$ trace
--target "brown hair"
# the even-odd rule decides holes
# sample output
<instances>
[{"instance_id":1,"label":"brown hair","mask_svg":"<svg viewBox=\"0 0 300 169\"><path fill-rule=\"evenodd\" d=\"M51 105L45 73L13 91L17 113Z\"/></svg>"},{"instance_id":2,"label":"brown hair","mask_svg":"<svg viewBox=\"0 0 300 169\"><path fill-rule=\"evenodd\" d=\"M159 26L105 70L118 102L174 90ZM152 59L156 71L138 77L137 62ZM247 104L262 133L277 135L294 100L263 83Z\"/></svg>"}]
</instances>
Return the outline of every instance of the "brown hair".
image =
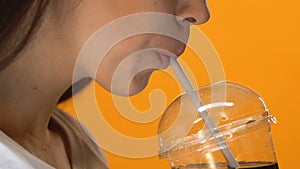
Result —
<instances>
[{"instance_id":1,"label":"brown hair","mask_svg":"<svg viewBox=\"0 0 300 169\"><path fill-rule=\"evenodd\" d=\"M6 68L17 56L26 46L30 40L32 36L37 29L40 21L48 4L49 4L49 0L0 0L0 17L1 15L0 22L0 71Z\"/></svg>"}]
</instances>

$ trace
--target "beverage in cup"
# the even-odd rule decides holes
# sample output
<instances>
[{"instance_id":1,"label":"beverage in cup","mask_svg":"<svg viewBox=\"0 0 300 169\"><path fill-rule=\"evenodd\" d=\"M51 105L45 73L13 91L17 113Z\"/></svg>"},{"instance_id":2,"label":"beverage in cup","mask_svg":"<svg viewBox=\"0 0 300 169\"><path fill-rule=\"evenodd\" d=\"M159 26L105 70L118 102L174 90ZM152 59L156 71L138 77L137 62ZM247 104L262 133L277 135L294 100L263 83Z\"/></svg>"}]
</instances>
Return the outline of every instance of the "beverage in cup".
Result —
<instances>
[{"instance_id":1,"label":"beverage in cup","mask_svg":"<svg viewBox=\"0 0 300 169\"><path fill-rule=\"evenodd\" d=\"M271 133L271 125L276 123L276 118L271 114L262 98L256 93L250 89L239 84L230 82L223 81L199 88L193 91L201 100L201 105L197 108L188 94L183 94L177 98L168 106L161 119L158 130L159 140L159 158L168 160L172 169L229 169L233 168L242 169L279 169L277 161ZM207 126L207 118L210 117L215 126ZM208 114L209 117L202 117L204 112Z\"/></svg>"}]
</instances>

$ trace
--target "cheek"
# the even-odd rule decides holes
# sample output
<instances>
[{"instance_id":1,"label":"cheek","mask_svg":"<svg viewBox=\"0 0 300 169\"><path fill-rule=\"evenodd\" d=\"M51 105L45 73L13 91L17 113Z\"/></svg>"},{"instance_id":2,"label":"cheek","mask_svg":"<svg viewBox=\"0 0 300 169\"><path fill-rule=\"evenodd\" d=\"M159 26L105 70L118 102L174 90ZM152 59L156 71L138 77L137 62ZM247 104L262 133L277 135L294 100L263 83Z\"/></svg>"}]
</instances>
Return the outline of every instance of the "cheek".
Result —
<instances>
[{"instance_id":1,"label":"cheek","mask_svg":"<svg viewBox=\"0 0 300 169\"><path fill-rule=\"evenodd\" d=\"M151 38L149 36L145 35L138 35L140 36L136 36L128 38L122 41L110 49L106 49L110 51L104 56L103 60L98 69L100 73L104 73L104 74L112 76L115 72L118 67L123 64L127 66L126 68L126 72L130 72L141 60L141 58L135 53L137 53L142 50L147 49Z\"/></svg>"}]
</instances>

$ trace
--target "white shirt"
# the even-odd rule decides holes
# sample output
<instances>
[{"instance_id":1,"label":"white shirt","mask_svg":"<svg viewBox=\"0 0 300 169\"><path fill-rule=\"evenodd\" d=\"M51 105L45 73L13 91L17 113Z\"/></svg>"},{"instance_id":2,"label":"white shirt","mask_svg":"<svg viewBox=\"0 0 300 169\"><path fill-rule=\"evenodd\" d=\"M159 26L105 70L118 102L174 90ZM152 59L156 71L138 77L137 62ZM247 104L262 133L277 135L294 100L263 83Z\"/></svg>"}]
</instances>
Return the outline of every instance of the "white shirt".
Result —
<instances>
[{"instance_id":1,"label":"white shirt","mask_svg":"<svg viewBox=\"0 0 300 169\"><path fill-rule=\"evenodd\" d=\"M34 156L33 155L10 138L0 130L0 169L55 169L49 165L41 160Z\"/></svg>"},{"instance_id":2,"label":"white shirt","mask_svg":"<svg viewBox=\"0 0 300 169\"><path fill-rule=\"evenodd\" d=\"M60 128L67 140L67 145L70 150L70 161L72 169L108 169L106 164L106 160L103 154L97 145L83 126L76 120L67 114L57 109L56 109L53 114L50 121L51 125L53 125ZM48 164L32 154L0 130L0 169L55 169Z\"/></svg>"}]
</instances>

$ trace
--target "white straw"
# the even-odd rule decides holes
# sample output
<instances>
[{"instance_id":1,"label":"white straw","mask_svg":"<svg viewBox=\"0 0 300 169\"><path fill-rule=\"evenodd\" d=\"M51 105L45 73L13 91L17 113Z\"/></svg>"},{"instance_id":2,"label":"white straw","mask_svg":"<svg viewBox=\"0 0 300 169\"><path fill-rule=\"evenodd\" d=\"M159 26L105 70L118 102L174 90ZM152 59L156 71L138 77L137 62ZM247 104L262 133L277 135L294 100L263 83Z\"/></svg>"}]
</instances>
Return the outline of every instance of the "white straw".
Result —
<instances>
[{"instance_id":1,"label":"white straw","mask_svg":"<svg viewBox=\"0 0 300 169\"><path fill-rule=\"evenodd\" d=\"M177 61L174 57L171 57L170 64L175 73L185 89L187 93L191 99L195 107L198 109L202 106L203 106L199 96L198 96L197 92L194 92L194 89L192 85ZM223 137L216 137L217 144L218 144L220 148L222 153L226 160L229 166L230 167L234 168L238 168L239 166L238 162L235 159L233 155L225 141ZM198 111L204 121L207 128L211 133L213 135L217 135L215 134L219 133L218 129L214 122L210 116L207 111Z\"/></svg>"}]
</instances>

